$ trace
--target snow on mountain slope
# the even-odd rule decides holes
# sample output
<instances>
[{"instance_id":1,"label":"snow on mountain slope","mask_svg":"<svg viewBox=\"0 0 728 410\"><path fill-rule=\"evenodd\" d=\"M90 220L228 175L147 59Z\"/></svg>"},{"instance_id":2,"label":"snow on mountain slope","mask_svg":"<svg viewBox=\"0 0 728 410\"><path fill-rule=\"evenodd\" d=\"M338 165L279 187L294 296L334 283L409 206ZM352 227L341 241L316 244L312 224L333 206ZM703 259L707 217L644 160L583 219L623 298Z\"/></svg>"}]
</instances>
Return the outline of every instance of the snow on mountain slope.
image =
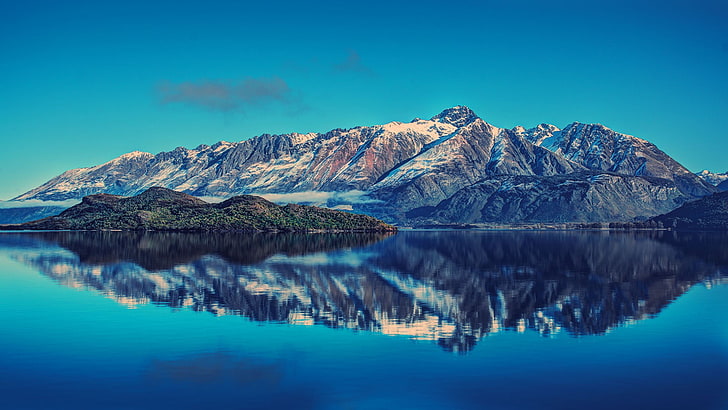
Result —
<instances>
[{"instance_id":1,"label":"snow on mountain slope","mask_svg":"<svg viewBox=\"0 0 728 410\"><path fill-rule=\"evenodd\" d=\"M616 132L600 124L584 124L575 122L560 130L556 127L544 124L528 131L519 126L517 131L534 144L548 149L591 170L602 170L621 174L662 178L674 181L680 190L687 195L698 196L708 195L714 190L676 161L648 141L629 135Z\"/></svg>"},{"instance_id":2,"label":"snow on mountain slope","mask_svg":"<svg viewBox=\"0 0 728 410\"><path fill-rule=\"evenodd\" d=\"M98 166L73 169L65 172L42 185L13 199L17 200L27 200L34 199L50 201L73 199L79 199L84 196L102 192L116 194L127 191L126 185L134 185L134 175L138 174L140 169L145 168L154 155L149 153L135 151L121 156ZM117 191L114 186L125 186L122 192Z\"/></svg>"},{"instance_id":3,"label":"snow on mountain slope","mask_svg":"<svg viewBox=\"0 0 728 410\"><path fill-rule=\"evenodd\" d=\"M553 125L543 123L531 129L526 129L522 126L518 126L512 129L513 132L521 137L538 146L541 146L550 150L555 151L559 142L559 133L560 129Z\"/></svg>"},{"instance_id":4,"label":"snow on mountain slope","mask_svg":"<svg viewBox=\"0 0 728 410\"><path fill-rule=\"evenodd\" d=\"M484 168L488 161L490 148L493 144L492 133L499 130L479 119L452 133L445 135L424 145L420 152L401 165L390 172L380 181L374 185L373 189L399 185L411 181L428 173L444 171L455 163L470 161L472 166L468 167L461 167L465 177L474 177L477 181L479 168ZM474 127L480 127L480 139L469 139L469 130ZM464 152L469 149L481 155L467 157ZM475 144L480 146L473 150Z\"/></svg>"},{"instance_id":5,"label":"snow on mountain slope","mask_svg":"<svg viewBox=\"0 0 728 410\"><path fill-rule=\"evenodd\" d=\"M421 153L392 171L370 189L375 197L387 202L398 204L406 203L410 209L425 206L435 206L461 189L496 175L552 175L573 172L584 168L553 153L529 143L515 134L487 123L478 118L469 122L454 133L425 147Z\"/></svg>"},{"instance_id":6,"label":"snow on mountain slope","mask_svg":"<svg viewBox=\"0 0 728 410\"><path fill-rule=\"evenodd\" d=\"M33 199L54 200L81 197L92 193L105 192L117 194L133 194L152 186L163 186L197 195L218 196L222 197L245 193L278 193L327 190L365 189L372 185L380 176L417 153L426 145L454 131L455 127L449 124L432 121L419 121L415 123L391 123L380 126L355 128L348 130L334 130L324 134L265 135L237 143L222 142L211 146L202 145L194 149L179 148L155 155L138 153L126 154L101 166L71 170L15 199L20 200Z\"/></svg>"},{"instance_id":7,"label":"snow on mountain slope","mask_svg":"<svg viewBox=\"0 0 728 410\"><path fill-rule=\"evenodd\" d=\"M713 173L708 170L704 170L695 174L710 184L716 186L720 185L723 181L728 181L728 172L722 173Z\"/></svg>"}]
</instances>

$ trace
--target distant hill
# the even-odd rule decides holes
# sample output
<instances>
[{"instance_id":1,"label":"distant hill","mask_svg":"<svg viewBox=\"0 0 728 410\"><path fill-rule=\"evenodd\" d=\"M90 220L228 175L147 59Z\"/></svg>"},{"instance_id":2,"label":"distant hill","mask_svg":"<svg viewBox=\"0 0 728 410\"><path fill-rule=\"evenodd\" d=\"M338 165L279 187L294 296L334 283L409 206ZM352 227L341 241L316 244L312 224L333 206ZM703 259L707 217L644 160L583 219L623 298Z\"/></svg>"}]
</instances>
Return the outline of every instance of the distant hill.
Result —
<instances>
[{"instance_id":1,"label":"distant hill","mask_svg":"<svg viewBox=\"0 0 728 410\"><path fill-rule=\"evenodd\" d=\"M65 207L55 206L34 206L30 207L0 208L0 224L14 224L37 220L43 218L59 214L61 212L66 209Z\"/></svg>"},{"instance_id":2,"label":"distant hill","mask_svg":"<svg viewBox=\"0 0 728 410\"><path fill-rule=\"evenodd\" d=\"M206 230L225 231L305 231L309 230L352 231L391 231L397 229L372 217L317 207L291 204L283 206L277 205L260 197L247 195L233 197L221 203L211 204L189 195L160 187L153 187L133 197L104 194L86 196L81 203L66 210L56 216L16 225L0 225L1 229L56 230L157 230L166 231L173 230L202 231Z\"/></svg>"},{"instance_id":3,"label":"distant hill","mask_svg":"<svg viewBox=\"0 0 728 410\"><path fill-rule=\"evenodd\" d=\"M728 191L728 180L726 180L717 185L717 188L721 191Z\"/></svg>"},{"instance_id":4,"label":"distant hill","mask_svg":"<svg viewBox=\"0 0 728 410\"><path fill-rule=\"evenodd\" d=\"M698 200L686 203L672 212L652 218L651 220L665 227L681 230L728 230L728 192L721 192Z\"/></svg>"}]
</instances>

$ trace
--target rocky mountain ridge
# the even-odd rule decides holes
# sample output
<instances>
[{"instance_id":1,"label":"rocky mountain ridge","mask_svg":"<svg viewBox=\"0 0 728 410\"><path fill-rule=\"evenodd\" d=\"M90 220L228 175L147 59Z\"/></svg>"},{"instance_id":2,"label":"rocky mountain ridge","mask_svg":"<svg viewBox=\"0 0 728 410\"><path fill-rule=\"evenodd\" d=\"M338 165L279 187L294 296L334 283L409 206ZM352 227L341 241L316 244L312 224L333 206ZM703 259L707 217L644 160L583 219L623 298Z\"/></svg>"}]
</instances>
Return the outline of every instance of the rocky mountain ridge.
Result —
<instances>
[{"instance_id":1,"label":"rocky mountain ridge","mask_svg":"<svg viewBox=\"0 0 728 410\"><path fill-rule=\"evenodd\" d=\"M503 129L487 123L467 107L457 106L446 110L428 120L416 119L409 123L395 122L375 126L333 130L326 133L263 135L235 143L221 141L211 146L201 145L194 149L179 148L157 154L132 152L95 167L71 170L14 199L64 200L102 192L120 195L134 195L152 186L162 186L197 196L228 197L242 194L273 195L281 202L318 203L331 207L351 209L402 224L429 222L502 222L501 202L520 207L509 214L508 221L604 221L642 219L670 211L686 201L713 193L716 189L647 141L613 131L601 125L573 123L562 129L546 124L533 128ZM533 186L544 184L547 190L517 189L513 179L527 178ZM567 189L559 183L551 184L555 176L578 182L579 189ZM443 211L463 201L470 204L469 212ZM546 202L555 196L563 199L558 208ZM615 184L600 183L607 180Z\"/></svg>"}]
</instances>

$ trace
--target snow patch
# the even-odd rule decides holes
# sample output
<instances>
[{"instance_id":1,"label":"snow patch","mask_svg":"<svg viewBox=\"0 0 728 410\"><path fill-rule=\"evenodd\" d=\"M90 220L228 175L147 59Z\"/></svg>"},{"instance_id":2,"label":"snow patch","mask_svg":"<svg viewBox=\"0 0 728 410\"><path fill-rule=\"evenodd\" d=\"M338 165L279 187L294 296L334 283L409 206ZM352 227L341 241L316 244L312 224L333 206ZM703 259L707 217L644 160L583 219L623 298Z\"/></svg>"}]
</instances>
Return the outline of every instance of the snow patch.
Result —
<instances>
[{"instance_id":1,"label":"snow patch","mask_svg":"<svg viewBox=\"0 0 728 410\"><path fill-rule=\"evenodd\" d=\"M316 133L311 132L313 133L308 133L304 134L296 133L289 134L292 142L295 146L296 145L302 144L315 138L320 135Z\"/></svg>"},{"instance_id":2,"label":"snow patch","mask_svg":"<svg viewBox=\"0 0 728 410\"><path fill-rule=\"evenodd\" d=\"M494 163L497 165L501 163L503 160L504 155L507 142L504 136L503 132L496 134L494 143L491 149L490 158L489 162Z\"/></svg>"},{"instance_id":3,"label":"snow patch","mask_svg":"<svg viewBox=\"0 0 728 410\"><path fill-rule=\"evenodd\" d=\"M125 159L129 160L130 159L150 159L154 157L154 154L148 153L150 152L137 151L133 151L122 155L115 159L116 160Z\"/></svg>"},{"instance_id":4,"label":"snow patch","mask_svg":"<svg viewBox=\"0 0 728 410\"><path fill-rule=\"evenodd\" d=\"M506 191L519 190L526 191L532 189L538 185L538 182L533 182L515 183L509 180L505 180L497 190L497 192L502 192Z\"/></svg>"},{"instance_id":5,"label":"snow patch","mask_svg":"<svg viewBox=\"0 0 728 410\"><path fill-rule=\"evenodd\" d=\"M599 183L608 182L612 180L613 179L611 175L605 174L598 174L600 175L595 175L588 178L588 181L593 184L595 183Z\"/></svg>"},{"instance_id":6,"label":"snow patch","mask_svg":"<svg viewBox=\"0 0 728 410\"><path fill-rule=\"evenodd\" d=\"M560 145L563 140L563 136L561 131L557 131L552 134L547 136L546 136L535 144L554 152L559 149Z\"/></svg>"},{"instance_id":7,"label":"snow patch","mask_svg":"<svg viewBox=\"0 0 728 410\"><path fill-rule=\"evenodd\" d=\"M409 134L414 133L424 135L434 139L440 138L441 136L453 133L457 128L451 124L432 121L420 120L412 123L392 122L382 125L381 129L385 132L392 134Z\"/></svg>"}]
</instances>

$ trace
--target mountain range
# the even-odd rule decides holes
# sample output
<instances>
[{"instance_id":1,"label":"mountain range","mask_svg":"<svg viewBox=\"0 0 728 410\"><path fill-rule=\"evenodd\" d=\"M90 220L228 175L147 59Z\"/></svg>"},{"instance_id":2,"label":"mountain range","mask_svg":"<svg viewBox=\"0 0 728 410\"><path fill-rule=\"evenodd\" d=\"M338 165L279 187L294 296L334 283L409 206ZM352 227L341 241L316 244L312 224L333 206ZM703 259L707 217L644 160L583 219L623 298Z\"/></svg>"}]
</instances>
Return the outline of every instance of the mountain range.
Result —
<instances>
[{"instance_id":1,"label":"mountain range","mask_svg":"<svg viewBox=\"0 0 728 410\"><path fill-rule=\"evenodd\" d=\"M533 128L500 128L486 122L467 107L458 106L445 110L428 120L421 119L348 129L335 129L325 133L263 135L239 142L220 142L189 149L180 147L163 153L130 152L99 166L70 170L17 197L13 201L34 200L57 201L80 198L93 194L135 195L153 186L161 186L197 196L226 198L244 194L262 195L273 201L318 204L368 214L397 224L447 223L590 222L642 220L671 211L687 201L717 192L717 188L690 171L648 141L614 131L600 124L571 123L562 129L545 123Z\"/></svg>"}]
</instances>

